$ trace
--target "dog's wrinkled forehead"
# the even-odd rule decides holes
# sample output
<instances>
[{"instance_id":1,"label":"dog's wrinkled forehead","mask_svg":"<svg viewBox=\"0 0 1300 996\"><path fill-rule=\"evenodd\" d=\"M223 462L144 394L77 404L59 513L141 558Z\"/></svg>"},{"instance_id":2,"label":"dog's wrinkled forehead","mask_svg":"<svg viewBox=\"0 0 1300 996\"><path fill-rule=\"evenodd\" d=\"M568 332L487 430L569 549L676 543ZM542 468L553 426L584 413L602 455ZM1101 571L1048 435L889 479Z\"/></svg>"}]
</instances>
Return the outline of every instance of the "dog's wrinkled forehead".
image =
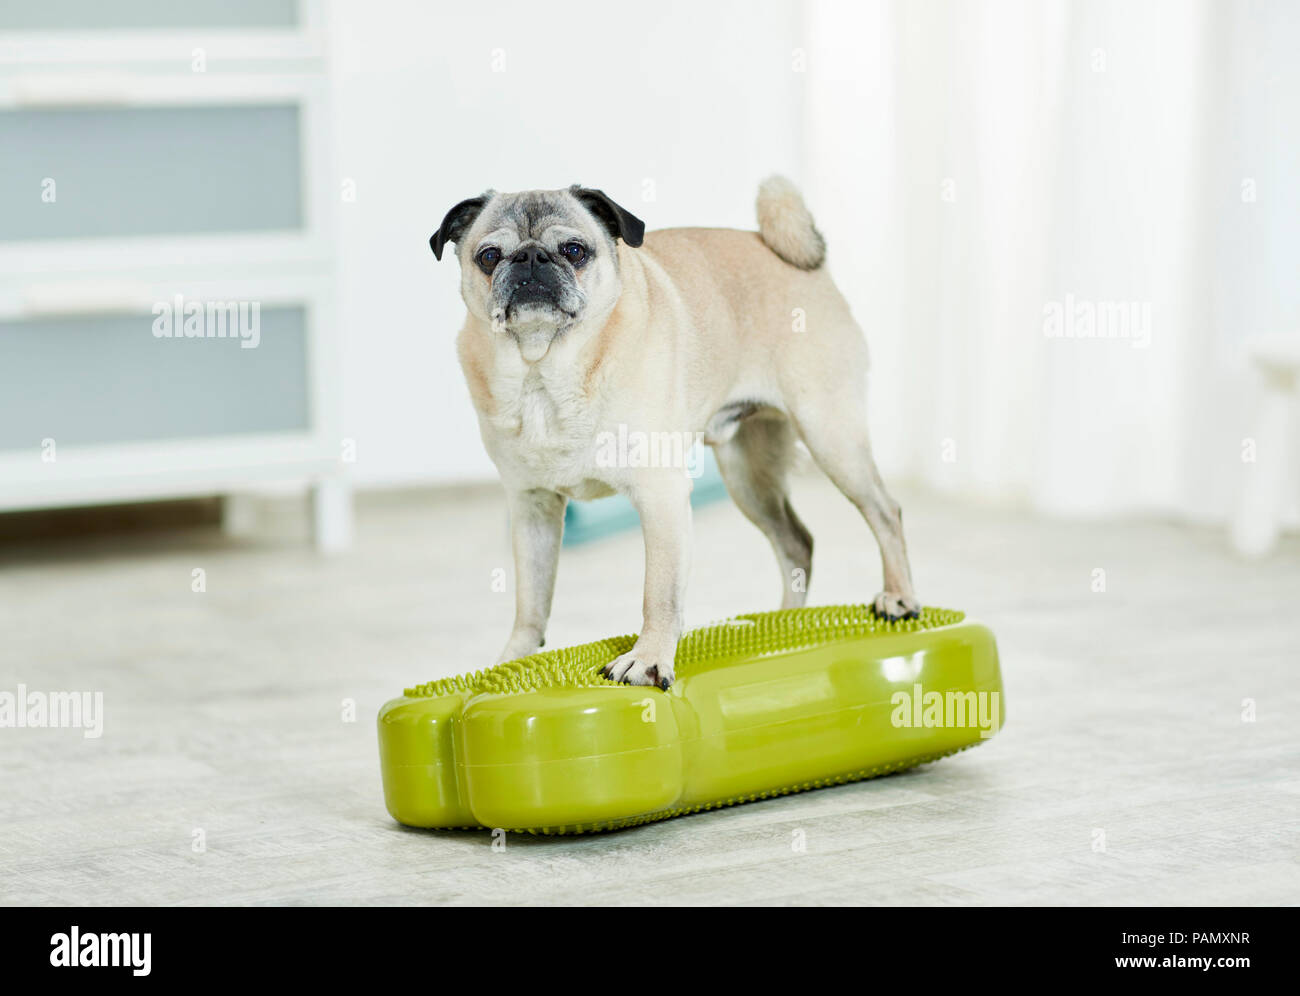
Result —
<instances>
[{"instance_id":1,"label":"dog's wrinkled forehead","mask_svg":"<svg viewBox=\"0 0 1300 996\"><path fill-rule=\"evenodd\" d=\"M589 239L612 243L612 238L583 205L568 190L542 191L497 194L492 198L474 225L468 241L474 243L491 234L502 232L512 232L520 241L533 240L544 241L558 229L585 236Z\"/></svg>"},{"instance_id":2,"label":"dog's wrinkled forehead","mask_svg":"<svg viewBox=\"0 0 1300 996\"><path fill-rule=\"evenodd\" d=\"M564 234L581 236L591 250L601 241L611 246L617 238L632 247L641 246L645 232L645 223L600 191L575 184L566 190L545 190L503 194L490 190L456 204L446 215L437 231L430 237L429 244L436 258L441 259L446 244L455 242L463 255L467 248L481 241L487 233L508 233L511 240L546 240L547 234L567 230Z\"/></svg>"}]
</instances>

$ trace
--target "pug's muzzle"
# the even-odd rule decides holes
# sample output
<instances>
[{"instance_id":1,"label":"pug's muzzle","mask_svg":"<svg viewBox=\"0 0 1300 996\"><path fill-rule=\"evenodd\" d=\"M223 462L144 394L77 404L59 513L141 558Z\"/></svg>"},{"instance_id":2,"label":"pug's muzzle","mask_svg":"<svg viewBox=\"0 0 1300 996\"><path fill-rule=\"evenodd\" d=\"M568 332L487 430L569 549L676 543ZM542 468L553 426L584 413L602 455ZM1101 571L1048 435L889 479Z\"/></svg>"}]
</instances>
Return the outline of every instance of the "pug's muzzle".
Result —
<instances>
[{"instance_id":1,"label":"pug's muzzle","mask_svg":"<svg viewBox=\"0 0 1300 996\"><path fill-rule=\"evenodd\" d=\"M563 267L540 244L523 245L498 267L493 284L493 294L507 319L523 309L550 308L571 319L575 314L570 287L565 284Z\"/></svg>"}]
</instances>

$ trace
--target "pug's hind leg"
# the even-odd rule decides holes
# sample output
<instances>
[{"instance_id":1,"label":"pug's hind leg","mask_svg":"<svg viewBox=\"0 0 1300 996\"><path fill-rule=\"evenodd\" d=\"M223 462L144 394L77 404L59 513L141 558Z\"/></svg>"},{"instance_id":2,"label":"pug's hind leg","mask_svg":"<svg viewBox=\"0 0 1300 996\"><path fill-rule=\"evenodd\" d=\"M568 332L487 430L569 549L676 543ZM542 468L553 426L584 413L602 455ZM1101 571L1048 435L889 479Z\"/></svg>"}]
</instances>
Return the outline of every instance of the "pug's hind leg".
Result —
<instances>
[{"instance_id":1,"label":"pug's hind leg","mask_svg":"<svg viewBox=\"0 0 1300 996\"><path fill-rule=\"evenodd\" d=\"M796 417L799 431L815 460L838 488L859 510L873 532L881 553L883 573L883 588L873 602L877 615L892 620L919 616L922 605L915 595L903 530L901 508L887 492L873 458L866 423L865 404L846 398L836 400L828 394L814 412L802 411Z\"/></svg>"},{"instance_id":2,"label":"pug's hind leg","mask_svg":"<svg viewBox=\"0 0 1300 996\"><path fill-rule=\"evenodd\" d=\"M743 421L730 439L715 446L715 454L728 492L744 515L760 529L772 545L780 568L783 590L781 608L798 608L805 604L810 577L813 543L812 536L793 510L788 494L786 477L794 456L795 434L786 417L774 413L759 413Z\"/></svg>"}]
</instances>

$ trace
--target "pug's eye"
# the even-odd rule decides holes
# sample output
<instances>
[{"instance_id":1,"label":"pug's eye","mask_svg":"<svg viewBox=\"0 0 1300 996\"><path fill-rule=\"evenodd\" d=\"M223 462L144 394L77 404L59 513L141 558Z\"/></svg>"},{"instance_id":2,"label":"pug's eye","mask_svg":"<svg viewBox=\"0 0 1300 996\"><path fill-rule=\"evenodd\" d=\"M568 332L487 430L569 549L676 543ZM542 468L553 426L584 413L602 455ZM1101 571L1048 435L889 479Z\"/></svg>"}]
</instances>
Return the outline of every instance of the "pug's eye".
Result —
<instances>
[{"instance_id":1,"label":"pug's eye","mask_svg":"<svg viewBox=\"0 0 1300 996\"><path fill-rule=\"evenodd\" d=\"M570 242L559 247L562 253L568 261L576 267L581 265L587 258L587 250L581 243L575 242Z\"/></svg>"},{"instance_id":2,"label":"pug's eye","mask_svg":"<svg viewBox=\"0 0 1300 996\"><path fill-rule=\"evenodd\" d=\"M486 273L491 274L497 265L501 261L502 253L498 248L489 246L481 250L476 257L476 261L480 268Z\"/></svg>"}]
</instances>

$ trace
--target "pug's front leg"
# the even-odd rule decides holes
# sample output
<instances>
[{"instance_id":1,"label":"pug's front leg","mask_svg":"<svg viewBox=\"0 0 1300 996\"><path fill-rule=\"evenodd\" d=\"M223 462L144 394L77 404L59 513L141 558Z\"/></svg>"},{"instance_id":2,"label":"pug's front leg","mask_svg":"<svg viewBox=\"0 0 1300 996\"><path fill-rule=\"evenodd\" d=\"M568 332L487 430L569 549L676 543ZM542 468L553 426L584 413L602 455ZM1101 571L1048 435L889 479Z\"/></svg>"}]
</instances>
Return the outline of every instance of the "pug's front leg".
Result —
<instances>
[{"instance_id":1,"label":"pug's front leg","mask_svg":"<svg viewBox=\"0 0 1300 996\"><path fill-rule=\"evenodd\" d=\"M685 592L690 562L691 516L689 479L672 478L639 488L629 495L641 519L645 551L645 571L642 630L632 649L605 666L605 674L612 679L634 685L654 685L666 690L674 680L674 661L678 640L682 632Z\"/></svg>"},{"instance_id":2,"label":"pug's front leg","mask_svg":"<svg viewBox=\"0 0 1300 996\"><path fill-rule=\"evenodd\" d=\"M506 645L498 659L498 664L535 653L544 643L545 629L550 615L563 529L566 499L557 493L542 489L510 490L508 497L511 536L516 576L516 608L514 624Z\"/></svg>"}]
</instances>

